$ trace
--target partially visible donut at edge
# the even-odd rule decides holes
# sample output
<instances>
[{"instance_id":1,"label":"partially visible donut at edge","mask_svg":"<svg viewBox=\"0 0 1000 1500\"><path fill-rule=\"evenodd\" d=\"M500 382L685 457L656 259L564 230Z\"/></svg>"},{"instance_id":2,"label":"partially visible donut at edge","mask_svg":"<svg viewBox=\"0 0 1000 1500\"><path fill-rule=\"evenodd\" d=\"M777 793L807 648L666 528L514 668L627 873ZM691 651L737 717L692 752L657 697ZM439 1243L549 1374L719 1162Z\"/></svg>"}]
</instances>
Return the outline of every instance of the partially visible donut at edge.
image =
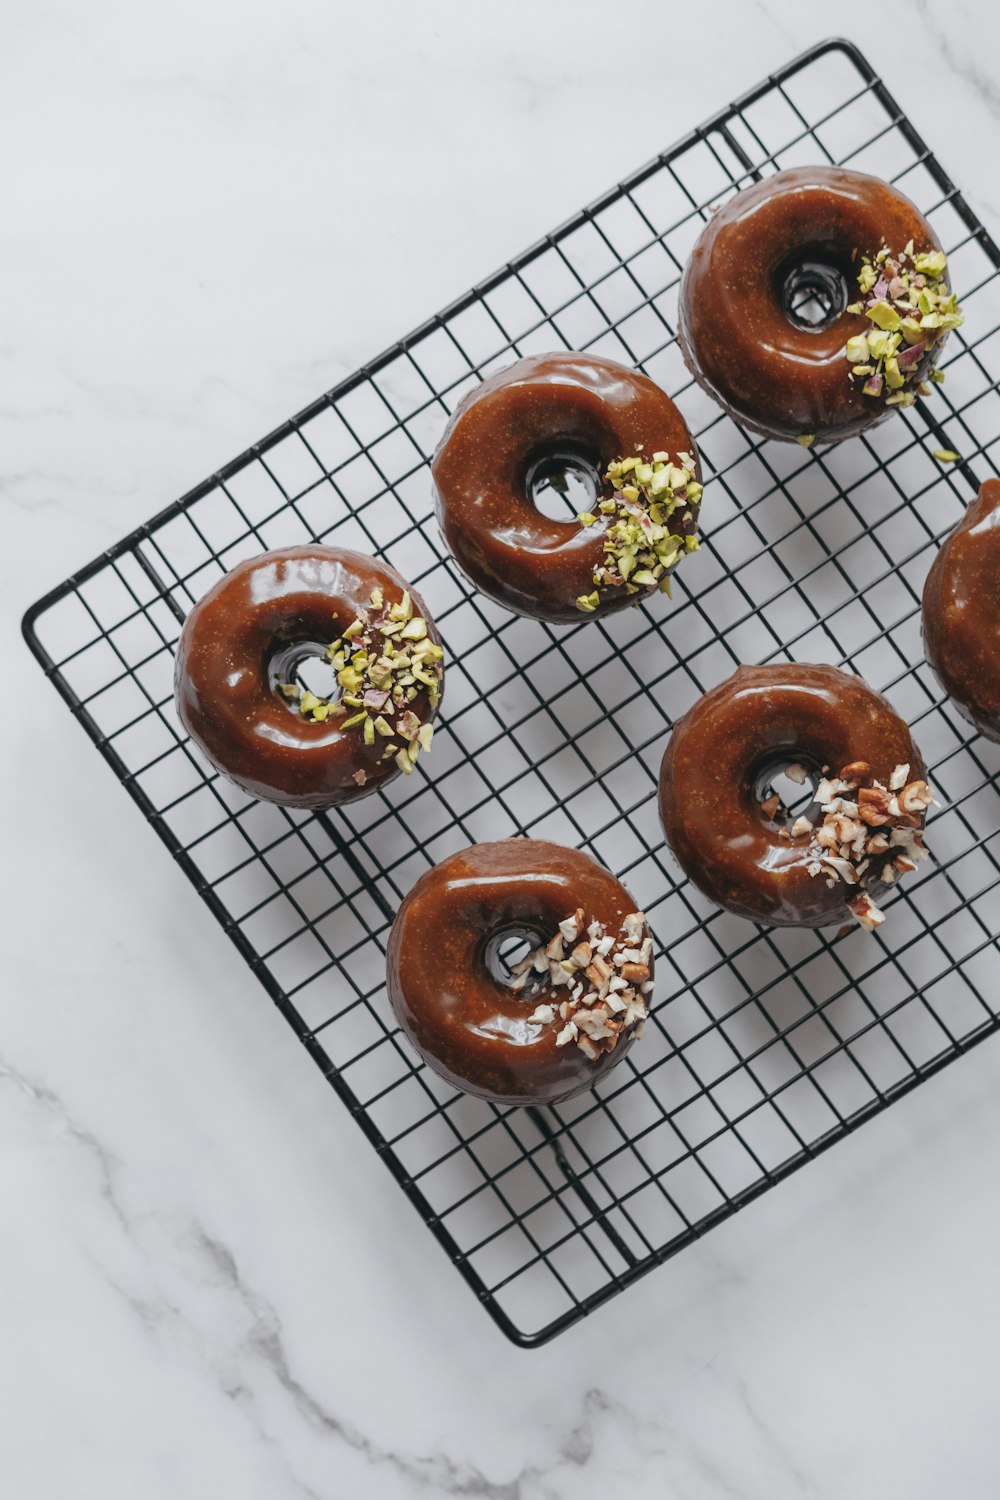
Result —
<instances>
[{"instance_id":1,"label":"partially visible donut at edge","mask_svg":"<svg viewBox=\"0 0 1000 1500\"><path fill-rule=\"evenodd\" d=\"M960 522L943 542L926 579L922 599L922 624L926 657L940 683L961 715L986 738L1000 742L1000 478L986 480Z\"/></svg>"}]
</instances>

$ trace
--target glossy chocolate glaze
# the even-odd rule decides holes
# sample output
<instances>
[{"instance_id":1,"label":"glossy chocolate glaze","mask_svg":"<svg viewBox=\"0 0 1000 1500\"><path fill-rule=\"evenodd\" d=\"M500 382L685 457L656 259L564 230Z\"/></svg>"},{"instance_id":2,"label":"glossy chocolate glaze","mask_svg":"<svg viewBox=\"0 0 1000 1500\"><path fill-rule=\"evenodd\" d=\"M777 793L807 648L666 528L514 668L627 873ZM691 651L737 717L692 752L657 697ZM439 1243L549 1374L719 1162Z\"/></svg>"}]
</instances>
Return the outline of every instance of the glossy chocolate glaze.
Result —
<instances>
[{"instance_id":1,"label":"glossy chocolate glaze","mask_svg":"<svg viewBox=\"0 0 1000 1500\"><path fill-rule=\"evenodd\" d=\"M987 480L959 524L942 545L928 575L923 592L923 633L927 660L959 712L985 737L1000 742L1000 479Z\"/></svg>"},{"instance_id":2,"label":"glossy chocolate glaze","mask_svg":"<svg viewBox=\"0 0 1000 1500\"><path fill-rule=\"evenodd\" d=\"M309 722L270 687L268 663L275 650L301 640L323 645L335 639L359 614L371 613L370 595L381 587L387 604L397 603L408 585L389 566L348 550L311 545L264 553L235 566L195 606L186 619L179 642L175 670L175 694L180 721L215 768L250 795L291 807L324 808L361 798L400 774L394 761L379 761L382 746L366 747L356 726L343 731L336 720ZM415 612L424 616L434 642L440 641L422 601L411 591ZM411 706L422 722L433 716L423 693ZM368 776L362 787L352 777L362 768Z\"/></svg>"},{"instance_id":3,"label":"glossy chocolate glaze","mask_svg":"<svg viewBox=\"0 0 1000 1500\"><path fill-rule=\"evenodd\" d=\"M432 462L438 518L446 543L476 588L517 613L557 623L577 622L584 617L574 601L594 590L593 571L603 561L604 518L590 528L542 516L529 498L527 478L539 459L558 451L575 452L602 476L611 461L634 454L639 444L647 456L657 451L698 454L689 432L673 401L648 378L615 362L575 352L527 357L490 377L464 398L451 419ZM645 597L620 591L603 597L596 614L606 614ZM675 514L670 527L685 536L697 530L697 507Z\"/></svg>"},{"instance_id":4,"label":"glossy chocolate glaze","mask_svg":"<svg viewBox=\"0 0 1000 1500\"><path fill-rule=\"evenodd\" d=\"M833 166L786 169L739 192L712 216L696 244L684 272L680 294L679 340L687 363L698 382L740 423L771 438L790 439L813 433L817 442L835 442L864 431L892 412L883 399L866 396L851 376L844 348L849 337L871 330L865 315L844 312L823 329L802 328L788 317L781 293L790 266L810 260L837 268L847 279L850 303L856 299L861 256L874 256L883 244L901 252L912 238L916 252L941 249L936 236L916 207L902 194L877 178ZM932 354L919 374L926 377L937 355Z\"/></svg>"},{"instance_id":5,"label":"glossy chocolate glaze","mask_svg":"<svg viewBox=\"0 0 1000 1500\"><path fill-rule=\"evenodd\" d=\"M425 1062L456 1088L505 1105L556 1103L590 1088L622 1059L632 1043L631 1033L593 1061L574 1044L555 1046L556 1028L527 1020L539 1002L565 1000L566 990L536 992L526 998L493 977L483 960L488 939L505 929L527 930L547 942L563 920L582 905L587 923L596 918L611 932L617 932L624 916L638 909L628 892L610 873L583 853L551 843L521 838L472 846L453 855L421 877L403 902L392 928L387 951L388 993L399 1023Z\"/></svg>"},{"instance_id":6,"label":"glossy chocolate glaze","mask_svg":"<svg viewBox=\"0 0 1000 1500\"><path fill-rule=\"evenodd\" d=\"M661 766L658 801L666 839L686 875L707 896L737 915L776 925L819 926L851 920L846 900L858 890L839 881L831 890L823 877L808 873L810 835L780 838L777 824L767 818L756 798L762 774L796 761L817 772L827 765L833 774L854 761L868 761L874 778L887 785L896 765L909 763L912 778L925 776L925 767L907 728L886 699L860 679L825 665L780 664L738 668L733 676L701 698L673 729ZM874 899L885 887L878 883L868 888Z\"/></svg>"}]
</instances>

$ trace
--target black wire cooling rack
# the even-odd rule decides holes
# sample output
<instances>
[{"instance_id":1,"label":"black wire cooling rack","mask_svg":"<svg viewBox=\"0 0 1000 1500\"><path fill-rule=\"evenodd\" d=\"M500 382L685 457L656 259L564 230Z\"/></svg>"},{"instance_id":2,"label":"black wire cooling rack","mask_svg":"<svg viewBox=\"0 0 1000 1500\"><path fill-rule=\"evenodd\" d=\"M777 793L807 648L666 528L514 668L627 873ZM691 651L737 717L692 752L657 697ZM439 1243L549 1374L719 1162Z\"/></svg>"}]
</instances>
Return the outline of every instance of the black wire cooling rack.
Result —
<instances>
[{"instance_id":1,"label":"black wire cooling rack","mask_svg":"<svg viewBox=\"0 0 1000 1500\"><path fill-rule=\"evenodd\" d=\"M975 738L942 698L921 656L918 595L938 539L952 527L1000 448L1000 287L998 250L867 62L850 43L829 41L789 64L61 585L27 613L24 633L48 675L238 948L475 1294L511 1340L535 1345L568 1327L999 1026L1000 749ZM968 322L948 343L944 390L861 439L820 454L750 439L691 384L675 344L677 282L708 211L736 188L784 166L844 162L897 183L929 217L943 243ZM933 858L898 888L878 935L763 929L716 910L683 881L662 844L654 784L669 725L738 663L784 659L843 663L884 691L914 727L943 806L929 829ZM513 617L475 594L443 553L433 518L427 460L461 394L515 356L560 348L589 349L638 366L678 398L706 462L705 547L677 575L674 599L560 630ZM585 847L626 881L649 915L659 946L655 1008L643 1040L598 1092L552 1110L501 1110L452 1091L419 1063L395 1026L384 989L384 942L401 897L427 866L468 843L523 833ZM249 554L317 538L380 554L421 588L448 646L447 696L429 767L341 813L306 815L253 802L218 778L185 739L171 701L173 651L185 612L224 571ZM931 456L941 446L964 456L948 469Z\"/></svg>"}]
</instances>

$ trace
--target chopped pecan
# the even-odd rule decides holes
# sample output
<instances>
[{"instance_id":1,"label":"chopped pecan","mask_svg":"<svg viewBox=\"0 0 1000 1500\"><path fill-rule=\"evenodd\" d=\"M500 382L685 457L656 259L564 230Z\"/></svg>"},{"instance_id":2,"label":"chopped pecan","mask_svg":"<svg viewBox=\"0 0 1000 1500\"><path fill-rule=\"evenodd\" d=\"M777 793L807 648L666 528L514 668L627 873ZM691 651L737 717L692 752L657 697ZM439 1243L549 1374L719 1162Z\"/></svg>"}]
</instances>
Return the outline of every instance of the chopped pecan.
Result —
<instances>
[{"instance_id":1,"label":"chopped pecan","mask_svg":"<svg viewBox=\"0 0 1000 1500\"><path fill-rule=\"evenodd\" d=\"M931 805L933 799L926 781L921 779L910 782L897 793L900 808L904 813L911 814L923 812Z\"/></svg>"},{"instance_id":2,"label":"chopped pecan","mask_svg":"<svg viewBox=\"0 0 1000 1500\"><path fill-rule=\"evenodd\" d=\"M862 892L848 903L850 909L860 925L868 931L872 931L885 920L885 915L874 903L866 892Z\"/></svg>"},{"instance_id":3,"label":"chopped pecan","mask_svg":"<svg viewBox=\"0 0 1000 1500\"><path fill-rule=\"evenodd\" d=\"M598 989L606 985L613 973L612 969L602 957L596 957L585 971L592 984Z\"/></svg>"},{"instance_id":4,"label":"chopped pecan","mask_svg":"<svg viewBox=\"0 0 1000 1500\"><path fill-rule=\"evenodd\" d=\"M650 978L650 969L644 964L631 962L621 966L621 976L631 984L642 984Z\"/></svg>"},{"instance_id":5,"label":"chopped pecan","mask_svg":"<svg viewBox=\"0 0 1000 1500\"><path fill-rule=\"evenodd\" d=\"M890 804L893 799L888 792L881 788L871 787L861 787L858 793L859 816L869 827L880 827L889 824L892 819Z\"/></svg>"}]
</instances>

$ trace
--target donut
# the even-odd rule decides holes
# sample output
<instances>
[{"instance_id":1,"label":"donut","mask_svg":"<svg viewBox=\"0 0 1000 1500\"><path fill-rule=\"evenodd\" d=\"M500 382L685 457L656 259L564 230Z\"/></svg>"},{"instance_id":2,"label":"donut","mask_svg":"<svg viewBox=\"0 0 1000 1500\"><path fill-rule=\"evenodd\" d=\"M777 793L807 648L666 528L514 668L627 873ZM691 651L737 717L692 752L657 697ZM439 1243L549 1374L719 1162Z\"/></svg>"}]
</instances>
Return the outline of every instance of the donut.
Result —
<instances>
[{"instance_id":1,"label":"donut","mask_svg":"<svg viewBox=\"0 0 1000 1500\"><path fill-rule=\"evenodd\" d=\"M518 838L466 847L425 873L405 897L391 929L387 952L388 996L401 1028L425 1063L455 1088L505 1106L553 1104L589 1089L623 1058L645 1021L653 980L653 945L645 919L622 884L586 854L545 841ZM514 939L526 940L531 950L509 970L498 955Z\"/></svg>"},{"instance_id":2,"label":"donut","mask_svg":"<svg viewBox=\"0 0 1000 1500\"><path fill-rule=\"evenodd\" d=\"M1000 479L987 480L959 524L942 545L926 579L922 600L922 623L926 658L944 689L961 715L989 740L1000 741Z\"/></svg>"},{"instance_id":3,"label":"donut","mask_svg":"<svg viewBox=\"0 0 1000 1500\"><path fill-rule=\"evenodd\" d=\"M388 565L350 551L314 545L267 552L238 564L209 590L188 614L181 633L175 665L175 700L180 720L191 738L215 769L251 796L292 807L321 809L358 799L412 768L421 750L429 750L443 679L441 639L419 596ZM324 696L309 690L298 678L310 661L325 663L330 688Z\"/></svg>"},{"instance_id":4,"label":"donut","mask_svg":"<svg viewBox=\"0 0 1000 1500\"><path fill-rule=\"evenodd\" d=\"M577 353L555 353L524 358L487 379L460 402L431 461L437 513L445 543L473 586L513 612L558 624L606 614L671 587L669 574L683 555L697 549L697 513L702 491L698 456L689 431L672 400L648 378L613 361ZM532 500L537 482L570 470L587 483L593 500L575 519L549 519Z\"/></svg>"},{"instance_id":5,"label":"donut","mask_svg":"<svg viewBox=\"0 0 1000 1500\"><path fill-rule=\"evenodd\" d=\"M680 290L678 339L694 379L739 423L769 438L829 444L860 433L925 393L948 331L963 322L955 297L949 289L946 259L931 227L905 195L875 177L837 167L803 167L784 170L737 193L708 220L685 267Z\"/></svg>"},{"instance_id":6,"label":"donut","mask_svg":"<svg viewBox=\"0 0 1000 1500\"><path fill-rule=\"evenodd\" d=\"M659 808L667 843L688 879L721 907L740 916L779 926L823 926L855 918L870 931L885 919L876 902L889 885L927 856L922 837L925 813L932 800L923 762L906 726L885 698L860 679L827 665L779 664L743 667L701 698L673 728L662 762L659 779ZM815 796L806 812L793 819L769 785L781 770L803 785L811 781Z\"/></svg>"}]
</instances>

